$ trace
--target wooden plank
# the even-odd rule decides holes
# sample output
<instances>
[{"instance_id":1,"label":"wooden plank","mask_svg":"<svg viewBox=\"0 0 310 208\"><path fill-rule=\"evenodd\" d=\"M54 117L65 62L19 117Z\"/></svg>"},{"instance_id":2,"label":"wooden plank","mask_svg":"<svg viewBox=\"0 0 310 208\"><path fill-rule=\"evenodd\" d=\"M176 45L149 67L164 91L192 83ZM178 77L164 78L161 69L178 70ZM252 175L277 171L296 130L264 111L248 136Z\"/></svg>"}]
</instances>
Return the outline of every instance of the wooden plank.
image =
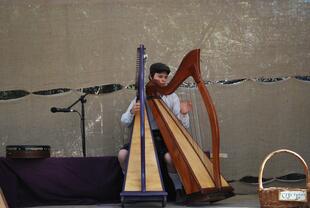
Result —
<instances>
[{"instance_id":1,"label":"wooden plank","mask_svg":"<svg viewBox=\"0 0 310 208\"><path fill-rule=\"evenodd\" d=\"M147 119L145 119L145 134L146 162L146 187L147 191L163 191L159 170L159 166L156 157L155 148L152 137L151 133L151 129Z\"/></svg>"},{"instance_id":2,"label":"wooden plank","mask_svg":"<svg viewBox=\"0 0 310 208\"><path fill-rule=\"evenodd\" d=\"M136 114L134 121L134 123L131 142L130 147L130 152L128 160L128 165L126 173L126 182L124 191L141 191L141 159L140 154L141 156L140 141L140 115Z\"/></svg>"},{"instance_id":3,"label":"wooden plank","mask_svg":"<svg viewBox=\"0 0 310 208\"><path fill-rule=\"evenodd\" d=\"M141 188L141 151L140 147L141 143L140 138L140 115L136 113L132 135L132 139L130 147L130 152L126 176L126 182L125 186L124 191L142 191ZM161 181L159 170L159 167L157 161L150 127L148 121L147 117L145 117L145 158L146 166L145 164L146 187L146 191L163 191L163 187Z\"/></svg>"}]
</instances>

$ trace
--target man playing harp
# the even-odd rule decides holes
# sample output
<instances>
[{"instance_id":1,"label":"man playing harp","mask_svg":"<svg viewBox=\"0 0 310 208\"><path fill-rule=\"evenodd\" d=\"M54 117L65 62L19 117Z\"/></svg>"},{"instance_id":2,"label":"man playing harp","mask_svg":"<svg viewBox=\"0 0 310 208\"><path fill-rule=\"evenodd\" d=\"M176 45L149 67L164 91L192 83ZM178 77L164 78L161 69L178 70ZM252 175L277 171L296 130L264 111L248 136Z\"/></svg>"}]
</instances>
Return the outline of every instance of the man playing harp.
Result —
<instances>
[{"instance_id":1,"label":"man playing harp","mask_svg":"<svg viewBox=\"0 0 310 208\"><path fill-rule=\"evenodd\" d=\"M181 182L172 161L171 157L163 140L159 130L153 117L150 109L148 109L148 113L150 116L150 124L152 131L157 152L158 157L160 161L165 161L166 166L170 177L174 185L176 192L176 201L181 203L183 199L184 201L182 186ZM173 94L160 96L161 98L168 107L173 113L180 121L184 127L189 128L189 117L188 112L190 112L192 108L191 102L187 101L180 102L179 97L175 93L171 93ZM167 84L168 76L170 73L170 68L166 65L162 63L155 63L151 65L150 69L149 80L155 80L160 86L164 86ZM125 113L122 114L121 121L125 126L130 127L132 124L135 113L140 112L140 103L136 101L135 97L131 102ZM125 172L126 166L126 162L128 155L129 145L127 142L121 149L118 154L118 159L123 172Z\"/></svg>"}]
</instances>

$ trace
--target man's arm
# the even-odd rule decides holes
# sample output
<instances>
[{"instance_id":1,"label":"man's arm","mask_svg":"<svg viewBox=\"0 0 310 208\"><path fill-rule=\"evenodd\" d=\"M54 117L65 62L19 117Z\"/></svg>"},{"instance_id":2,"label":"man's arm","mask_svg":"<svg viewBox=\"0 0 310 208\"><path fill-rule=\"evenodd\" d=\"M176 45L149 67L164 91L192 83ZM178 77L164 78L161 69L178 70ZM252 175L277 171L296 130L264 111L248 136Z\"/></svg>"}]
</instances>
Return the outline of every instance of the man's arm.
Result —
<instances>
[{"instance_id":1,"label":"man's arm","mask_svg":"<svg viewBox=\"0 0 310 208\"><path fill-rule=\"evenodd\" d=\"M126 111L126 112L123 113L121 117L121 123L127 127L129 127L132 123L134 117L134 113L131 112L131 110L133 107L136 101L136 99L135 99L133 100L132 100Z\"/></svg>"},{"instance_id":2,"label":"man's arm","mask_svg":"<svg viewBox=\"0 0 310 208\"><path fill-rule=\"evenodd\" d=\"M177 118L178 118L185 128L189 128L190 125L189 118L188 112L192 109L187 108L184 110L183 108L183 113L181 113L181 104L178 96L174 93L170 95L170 99L166 99L166 101L164 100L165 102L172 111Z\"/></svg>"}]
</instances>

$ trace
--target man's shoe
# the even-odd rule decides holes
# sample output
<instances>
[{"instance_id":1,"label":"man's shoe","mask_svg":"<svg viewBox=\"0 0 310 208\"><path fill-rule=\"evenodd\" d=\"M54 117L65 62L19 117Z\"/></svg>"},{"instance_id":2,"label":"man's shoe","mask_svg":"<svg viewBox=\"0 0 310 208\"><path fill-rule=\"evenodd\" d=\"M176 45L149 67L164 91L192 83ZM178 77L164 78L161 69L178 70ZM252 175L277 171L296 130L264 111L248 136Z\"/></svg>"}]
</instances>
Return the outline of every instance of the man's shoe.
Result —
<instances>
[{"instance_id":1,"label":"man's shoe","mask_svg":"<svg viewBox=\"0 0 310 208\"><path fill-rule=\"evenodd\" d=\"M177 189L176 192L176 198L175 200L176 204L184 204L186 202L187 198L187 197L183 189Z\"/></svg>"}]
</instances>

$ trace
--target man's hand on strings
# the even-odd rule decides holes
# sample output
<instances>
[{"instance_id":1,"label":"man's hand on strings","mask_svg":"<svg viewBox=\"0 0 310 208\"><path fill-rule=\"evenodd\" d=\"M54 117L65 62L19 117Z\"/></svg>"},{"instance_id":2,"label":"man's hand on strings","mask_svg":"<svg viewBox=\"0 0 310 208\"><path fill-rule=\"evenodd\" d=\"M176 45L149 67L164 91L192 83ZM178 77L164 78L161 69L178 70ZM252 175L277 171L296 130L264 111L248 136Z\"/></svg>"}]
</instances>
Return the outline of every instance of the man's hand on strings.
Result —
<instances>
[{"instance_id":1,"label":"man's hand on strings","mask_svg":"<svg viewBox=\"0 0 310 208\"><path fill-rule=\"evenodd\" d=\"M192 110L192 102L190 101L181 101L180 104L180 111L182 114L186 114Z\"/></svg>"},{"instance_id":2,"label":"man's hand on strings","mask_svg":"<svg viewBox=\"0 0 310 208\"><path fill-rule=\"evenodd\" d=\"M139 101L135 103L130 111L132 114L137 114L135 113L140 112L140 102Z\"/></svg>"}]
</instances>

